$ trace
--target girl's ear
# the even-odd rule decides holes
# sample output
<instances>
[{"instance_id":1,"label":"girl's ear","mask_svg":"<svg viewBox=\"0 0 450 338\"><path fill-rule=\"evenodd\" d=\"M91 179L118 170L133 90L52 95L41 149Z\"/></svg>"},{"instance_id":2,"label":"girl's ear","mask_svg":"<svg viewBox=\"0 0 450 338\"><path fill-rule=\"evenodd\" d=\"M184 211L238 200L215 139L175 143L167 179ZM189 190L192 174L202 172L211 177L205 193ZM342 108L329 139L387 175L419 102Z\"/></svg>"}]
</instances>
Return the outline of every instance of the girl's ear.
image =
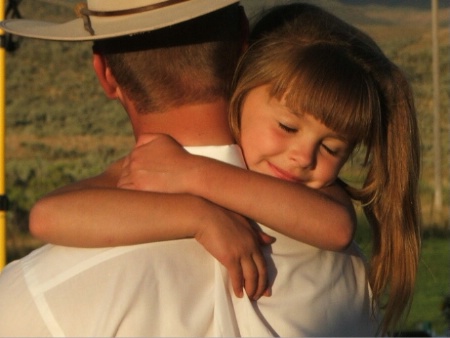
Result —
<instances>
[{"instance_id":1,"label":"girl's ear","mask_svg":"<svg viewBox=\"0 0 450 338\"><path fill-rule=\"evenodd\" d=\"M93 53L93 66L98 79L104 91L108 98L115 99L120 98L120 88L115 79L103 56L97 53Z\"/></svg>"}]
</instances>

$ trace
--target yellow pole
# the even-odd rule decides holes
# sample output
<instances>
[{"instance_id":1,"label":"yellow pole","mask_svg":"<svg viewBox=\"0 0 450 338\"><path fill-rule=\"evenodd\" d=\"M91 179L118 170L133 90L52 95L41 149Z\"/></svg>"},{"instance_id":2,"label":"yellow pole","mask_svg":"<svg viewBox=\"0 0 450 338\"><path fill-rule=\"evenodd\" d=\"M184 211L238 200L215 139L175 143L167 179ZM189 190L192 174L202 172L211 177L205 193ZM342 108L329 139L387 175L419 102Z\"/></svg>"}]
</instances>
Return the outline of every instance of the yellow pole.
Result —
<instances>
[{"instance_id":1,"label":"yellow pole","mask_svg":"<svg viewBox=\"0 0 450 338\"><path fill-rule=\"evenodd\" d=\"M0 205L0 270L6 265L6 210L5 177L5 80L6 76L5 71L5 57L6 53L5 48L5 43L4 32L0 29L0 103L0 200L1 198ZM0 20L3 20L5 15L5 0L0 0Z\"/></svg>"}]
</instances>

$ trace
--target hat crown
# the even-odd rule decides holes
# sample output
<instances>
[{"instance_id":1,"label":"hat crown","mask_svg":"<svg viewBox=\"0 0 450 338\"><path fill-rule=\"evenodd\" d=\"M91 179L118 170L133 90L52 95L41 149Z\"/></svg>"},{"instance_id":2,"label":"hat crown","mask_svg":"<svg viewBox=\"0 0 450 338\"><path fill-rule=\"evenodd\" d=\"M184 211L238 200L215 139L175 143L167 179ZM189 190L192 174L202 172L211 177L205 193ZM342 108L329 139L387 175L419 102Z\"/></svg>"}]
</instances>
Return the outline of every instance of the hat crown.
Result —
<instances>
[{"instance_id":1,"label":"hat crown","mask_svg":"<svg viewBox=\"0 0 450 338\"><path fill-rule=\"evenodd\" d=\"M87 5L89 10L106 12L111 11L119 11L133 9L146 6L167 2L167 0L162 0L164 1L158 0L87 0Z\"/></svg>"}]
</instances>

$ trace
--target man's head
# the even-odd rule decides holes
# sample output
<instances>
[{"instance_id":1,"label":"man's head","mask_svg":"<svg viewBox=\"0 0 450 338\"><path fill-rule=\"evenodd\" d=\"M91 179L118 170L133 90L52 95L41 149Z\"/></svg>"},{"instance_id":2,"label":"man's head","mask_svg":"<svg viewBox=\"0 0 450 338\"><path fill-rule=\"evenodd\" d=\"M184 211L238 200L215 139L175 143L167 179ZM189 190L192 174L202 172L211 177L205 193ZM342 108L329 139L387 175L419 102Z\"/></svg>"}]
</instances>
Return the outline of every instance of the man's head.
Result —
<instances>
[{"instance_id":1,"label":"man's head","mask_svg":"<svg viewBox=\"0 0 450 338\"><path fill-rule=\"evenodd\" d=\"M130 100L138 113L159 112L185 104L212 102L220 98L228 99L229 84L240 54L244 35L241 31L244 13L236 0L88 0L86 5L77 8L79 18L65 23L59 24L19 19L2 21L0 25L5 31L18 35L51 40L82 41L94 41L94 51L111 70L112 75Z\"/></svg>"},{"instance_id":2,"label":"man's head","mask_svg":"<svg viewBox=\"0 0 450 338\"><path fill-rule=\"evenodd\" d=\"M108 39L94 41L94 52L103 56L114 77L119 85L133 102L138 113L160 112L186 104L193 104L213 102L218 99L228 99L229 93L229 88L238 59L242 51L242 45L245 34L242 29L242 8L234 4L208 14L165 28L145 33Z\"/></svg>"}]
</instances>

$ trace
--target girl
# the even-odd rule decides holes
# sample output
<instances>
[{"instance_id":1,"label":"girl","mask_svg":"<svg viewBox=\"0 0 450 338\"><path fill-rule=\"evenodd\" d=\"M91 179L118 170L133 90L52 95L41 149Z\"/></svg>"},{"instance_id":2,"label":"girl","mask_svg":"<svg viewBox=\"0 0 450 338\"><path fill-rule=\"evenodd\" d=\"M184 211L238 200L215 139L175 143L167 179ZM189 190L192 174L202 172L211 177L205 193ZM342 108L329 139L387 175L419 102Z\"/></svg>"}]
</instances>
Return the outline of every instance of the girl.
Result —
<instances>
[{"instance_id":1,"label":"girl","mask_svg":"<svg viewBox=\"0 0 450 338\"><path fill-rule=\"evenodd\" d=\"M384 334L398 321L411 301L420 245L417 188L419 169L418 133L411 91L401 71L388 60L371 39L359 31L317 8L305 6L300 14L261 31L257 41L251 45L238 67L231 105L231 127L242 148L249 171L241 170L205 158L188 155L174 141L162 136L143 136L132 155L128 158L119 183L121 187L164 192L186 192L198 195L255 220L285 235L324 249L341 250L349 244L353 235L355 219L348 196L361 203L372 226L374 240L369 275L374 307L380 304L386 310L381 329ZM354 149L361 145L366 149L367 177L361 189L345 186L338 179L339 171ZM278 13L292 13L293 7L283 7Z\"/></svg>"},{"instance_id":2,"label":"girl","mask_svg":"<svg viewBox=\"0 0 450 338\"><path fill-rule=\"evenodd\" d=\"M419 143L416 116L410 87L401 71L389 61L372 40L359 31L323 13L317 18L318 9L311 7L309 16L302 12L301 20L295 18L295 5L278 8L266 17L264 27L272 26L267 34L259 26L254 30L261 36L247 51L238 67L231 102L230 121L233 132L242 149L247 166L253 171L317 189L340 185L337 174L355 147L365 146L367 175L361 188L344 186L352 199L361 203L373 231L373 247L369 275L374 304L379 303L385 311L381 330L385 333L396 324L411 301L418 262L420 240L417 186L419 174ZM276 184L268 188L268 182L253 174L207 158L190 155L162 136L147 138L150 145L136 152L119 184L123 187L165 192L191 193L208 199L218 204L259 221L284 234L319 247L325 247L328 241L345 246L336 233L345 230L330 223L307 229L298 226L301 222L291 219L295 198L277 190ZM280 213L275 213L268 205L266 190L272 192L271 201ZM283 27L273 28L277 23L283 22Z\"/></svg>"}]
</instances>

